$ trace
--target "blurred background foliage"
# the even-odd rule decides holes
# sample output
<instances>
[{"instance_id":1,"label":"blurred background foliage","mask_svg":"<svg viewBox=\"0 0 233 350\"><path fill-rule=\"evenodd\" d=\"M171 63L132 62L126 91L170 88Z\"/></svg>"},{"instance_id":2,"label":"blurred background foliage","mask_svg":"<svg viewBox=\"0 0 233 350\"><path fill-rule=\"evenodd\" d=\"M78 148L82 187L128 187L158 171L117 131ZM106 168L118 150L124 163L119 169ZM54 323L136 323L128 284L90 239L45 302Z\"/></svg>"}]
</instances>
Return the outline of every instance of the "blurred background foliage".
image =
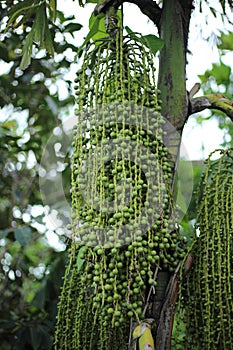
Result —
<instances>
[{"instance_id":1,"label":"blurred background foliage","mask_svg":"<svg viewBox=\"0 0 233 350\"><path fill-rule=\"evenodd\" d=\"M211 69L207 70L204 74L200 75L199 76L204 94L218 93L222 94L232 100L233 92L233 76L232 65L228 65L224 63L224 58L228 52L233 52L233 33L222 33L218 39L217 46L219 50L219 62L213 63ZM232 121L228 118L226 118L225 114L219 111L212 111L208 117L198 116L197 121L200 122L214 118L216 118L218 122L219 128L223 130L224 134L223 141L221 146L226 147L233 147L233 125Z\"/></svg>"},{"instance_id":2,"label":"blurred background foliage","mask_svg":"<svg viewBox=\"0 0 233 350\"><path fill-rule=\"evenodd\" d=\"M10 14L14 19L9 22L9 9L14 1L0 1L1 38L0 43L0 110L0 222L0 350L15 349L52 349L53 331L56 312L56 307L66 259L66 229L49 228L46 222L45 208L42 202L39 187L40 162L43 149L49 137L65 118L69 116L74 103L71 82L68 76L72 64L77 61L77 48L71 44L69 39L81 26L73 16L67 17L53 7L53 1L46 3L42 1L22 1ZM63 171L63 181L69 192L69 178L66 174L68 166ZM49 242L52 235L61 243L54 247ZM29 33L35 36L28 41ZM18 11L14 17L14 11Z\"/></svg>"},{"instance_id":3,"label":"blurred background foliage","mask_svg":"<svg viewBox=\"0 0 233 350\"><path fill-rule=\"evenodd\" d=\"M46 218L50 208L45 208L40 195L39 176L42 170L40 164L43 149L48 139L57 127L62 128L61 122L72 113L74 102L72 90L72 81L68 78L74 62L78 62L77 49L68 39L82 27L73 16L65 17L63 12L56 10L55 1L28 0L19 2L17 7L13 6L14 0L0 1L0 19L1 23L0 50L0 192L0 336L1 350L15 349L34 350L48 350L52 348L56 307L66 260L66 253L69 243L66 227L53 228L49 227ZM233 78L231 68L222 62L226 52L233 50L232 34L223 33L219 39L220 60L200 77L204 93L219 92L231 98L233 91ZM233 124L214 110L208 118L217 118L220 128L225 131L223 147L232 146ZM196 213L194 197L182 224L183 233L189 238L191 234ZM202 162L194 162L194 187L197 186L203 166ZM63 171L63 184L69 194L69 161ZM197 120L200 124L206 118L198 114ZM50 241L51 235L57 244L53 245Z\"/></svg>"}]
</instances>

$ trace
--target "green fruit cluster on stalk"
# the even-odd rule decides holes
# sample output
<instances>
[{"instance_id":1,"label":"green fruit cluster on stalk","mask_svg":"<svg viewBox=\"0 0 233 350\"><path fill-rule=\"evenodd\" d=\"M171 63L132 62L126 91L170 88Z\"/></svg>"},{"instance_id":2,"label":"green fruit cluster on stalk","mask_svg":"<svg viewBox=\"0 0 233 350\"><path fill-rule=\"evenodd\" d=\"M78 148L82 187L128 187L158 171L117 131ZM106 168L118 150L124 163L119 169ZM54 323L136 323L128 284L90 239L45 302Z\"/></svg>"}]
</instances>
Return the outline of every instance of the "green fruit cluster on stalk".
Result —
<instances>
[{"instance_id":1,"label":"green fruit cluster on stalk","mask_svg":"<svg viewBox=\"0 0 233 350\"><path fill-rule=\"evenodd\" d=\"M196 236L193 244L191 248L194 258L193 266L188 275L187 280L182 289L181 298L180 312L186 325L186 335L184 339L185 346L181 349L229 350L233 348L233 324L232 320L233 316L233 149L213 152L206 161L206 169L203 175L198 195L198 212L196 226ZM220 151L220 156L217 160L213 160L214 157ZM179 345L173 349L180 349Z\"/></svg>"},{"instance_id":2,"label":"green fruit cluster on stalk","mask_svg":"<svg viewBox=\"0 0 233 350\"><path fill-rule=\"evenodd\" d=\"M165 133L163 129L164 121L160 113L156 89L153 56L146 47L129 36L124 37L120 30L114 39L91 45L86 48L82 66L78 73L75 87L77 99L77 124L74 130L71 195L72 199L71 227L73 237L69 264L67 268L58 310L55 349L79 350L88 349L127 349L131 323L142 320L145 316L144 309L147 289L153 287L156 291L157 275L153 272L163 269L172 272L184 255L184 243L181 239L173 212L173 201L170 187L172 180L172 171L169 160L169 152L164 144L163 139Z\"/></svg>"}]
</instances>

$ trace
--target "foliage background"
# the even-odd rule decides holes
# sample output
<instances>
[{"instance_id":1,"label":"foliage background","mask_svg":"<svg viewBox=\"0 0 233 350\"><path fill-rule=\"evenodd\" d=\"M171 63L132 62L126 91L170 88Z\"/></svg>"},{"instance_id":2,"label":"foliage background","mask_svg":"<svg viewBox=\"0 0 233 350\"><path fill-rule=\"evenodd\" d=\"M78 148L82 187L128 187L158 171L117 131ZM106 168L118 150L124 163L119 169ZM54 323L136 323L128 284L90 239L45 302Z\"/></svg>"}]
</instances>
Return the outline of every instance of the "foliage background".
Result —
<instances>
[{"instance_id":1,"label":"foliage background","mask_svg":"<svg viewBox=\"0 0 233 350\"><path fill-rule=\"evenodd\" d=\"M70 39L81 27L74 16L66 17L62 11L56 11L56 21L51 3L47 11L46 19L51 38L50 42L45 42L44 37L34 38L33 42L32 59L30 50L26 51L24 46L35 22L36 12L30 12L25 22L17 27L12 23L5 31L7 8L11 2L0 1L1 23L0 58L0 104L1 112L0 133L0 294L0 342L2 350L15 349L52 350L54 325L56 313L56 307L66 260L69 243L69 233L65 227L49 227L47 217L51 213L51 209L44 206L40 195L39 176L43 170L40 165L42 151L48 139L57 127L62 128L60 123L71 114L74 103L72 91L72 81L67 77L73 63L79 61L77 47L72 44ZM200 76L203 93L220 92L231 99L233 91L233 79L231 67L223 63L223 58L226 53L233 50L233 33L223 33L217 42L220 51L219 62L214 63L210 69ZM201 115L196 116L197 123L202 123L206 119L217 118L219 127L224 131L223 147L233 146L233 126L222 114L214 112L208 118ZM194 200L192 200L188 213L182 224L183 231L188 238L192 230L195 214ZM68 158L63 173L63 182L69 198L69 161ZM202 163L197 161L194 165L194 182L196 187L202 168ZM48 238L53 236L59 244L52 246ZM22 54L25 60L22 64Z\"/></svg>"}]
</instances>

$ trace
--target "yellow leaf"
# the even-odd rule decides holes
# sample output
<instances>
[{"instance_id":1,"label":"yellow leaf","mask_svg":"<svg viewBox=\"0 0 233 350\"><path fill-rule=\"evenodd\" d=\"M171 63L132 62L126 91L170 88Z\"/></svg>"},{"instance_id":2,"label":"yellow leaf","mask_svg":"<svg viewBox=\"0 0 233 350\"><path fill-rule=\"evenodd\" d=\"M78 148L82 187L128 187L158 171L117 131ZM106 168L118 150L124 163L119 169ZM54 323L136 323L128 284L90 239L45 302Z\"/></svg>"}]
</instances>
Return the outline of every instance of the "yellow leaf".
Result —
<instances>
[{"instance_id":1,"label":"yellow leaf","mask_svg":"<svg viewBox=\"0 0 233 350\"><path fill-rule=\"evenodd\" d=\"M143 334L141 336L139 340L139 350L155 350L153 337L152 336L150 328L145 327L143 330Z\"/></svg>"},{"instance_id":2,"label":"yellow leaf","mask_svg":"<svg viewBox=\"0 0 233 350\"><path fill-rule=\"evenodd\" d=\"M139 325L134 329L133 334L133 339L136 339L140 337L141 335L141 325Z\"/></svg>"},{"instance_id":3,"label":"yellow leaf","mask_svg":"<svg viewBox=\"0 0 233 350\"><path fill-rule=\"evenodd\" d=\"M8 121L0 124L0 126L2 126L6 128L10 128L18 126L17 125L16 121L12 120L13 121Z\"/></svg>"},{"instance_id":4,"label":"yellow leaf","mask_svg":"<svg viewBox=\"0 0 233 350\"><path fill-rule=\"evenodd\" d=\"M133 334L133 339L135 339L139 338L139 350L155 350L154 342L153 337L151 331L151 325L147 323L143 322L134 329Z\"/></svg>"}]
</instances>

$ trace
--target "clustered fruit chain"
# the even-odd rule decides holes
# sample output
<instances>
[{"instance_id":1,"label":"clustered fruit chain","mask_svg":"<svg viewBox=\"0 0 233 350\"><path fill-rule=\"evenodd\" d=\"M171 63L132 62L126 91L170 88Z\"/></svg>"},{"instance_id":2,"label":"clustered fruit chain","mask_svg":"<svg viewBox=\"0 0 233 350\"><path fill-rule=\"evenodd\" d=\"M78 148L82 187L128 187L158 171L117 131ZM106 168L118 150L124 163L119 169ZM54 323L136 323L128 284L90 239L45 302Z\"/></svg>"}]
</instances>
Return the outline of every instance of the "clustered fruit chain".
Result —
<instances>
[{"instance_id":1,"label":"clustered fruit chain","mask_svg":"<svg viewBox=\"0 0 233 350\"><path fill-rule=\"evenodd\" d=\"M184 321L186 325L186 334L182 348L186 349L225 350L233 349L233 324L232 320L233 314L233 238L233 149L219 150L212 152L206 162L206 167L201 180L197 198L197 203L198 211L196 223L196 232L191 249L194 256L194 263L187 277L187 281L183 284L179 308L179 319ZM181 320L182 332L184 334L184 325ZM213 159L220 153L219 159ZM180 349L181 347L174 346L174 349Z\"/></svg>"},{"instance_id":2,"label":"clustered fruit chain","mask_svg":"<svg viewBox=\"0 0 233 350\"><path fill-rule=\"evenodd\" d=\"M75 86L77 99L77 125L74 131L72 170L72 200L71 227L73 237L70 252L70 259L66 271L58 312L55 345L57 349L77 350L90 349L128 349L130 329L132 322L139 322L147 316L144 309L146 296L150 287L156 294L157 276L156 271L166 270L172 273L185 253L185 245L176 222L171 186L173 176L169 152L164 143L164 120L160 113L156 88L153 56L143 43L131 36L124 36L120 29L114 38L90 44L86 48L82 66L78 73Z\"/></svg>"}]
</instances>

